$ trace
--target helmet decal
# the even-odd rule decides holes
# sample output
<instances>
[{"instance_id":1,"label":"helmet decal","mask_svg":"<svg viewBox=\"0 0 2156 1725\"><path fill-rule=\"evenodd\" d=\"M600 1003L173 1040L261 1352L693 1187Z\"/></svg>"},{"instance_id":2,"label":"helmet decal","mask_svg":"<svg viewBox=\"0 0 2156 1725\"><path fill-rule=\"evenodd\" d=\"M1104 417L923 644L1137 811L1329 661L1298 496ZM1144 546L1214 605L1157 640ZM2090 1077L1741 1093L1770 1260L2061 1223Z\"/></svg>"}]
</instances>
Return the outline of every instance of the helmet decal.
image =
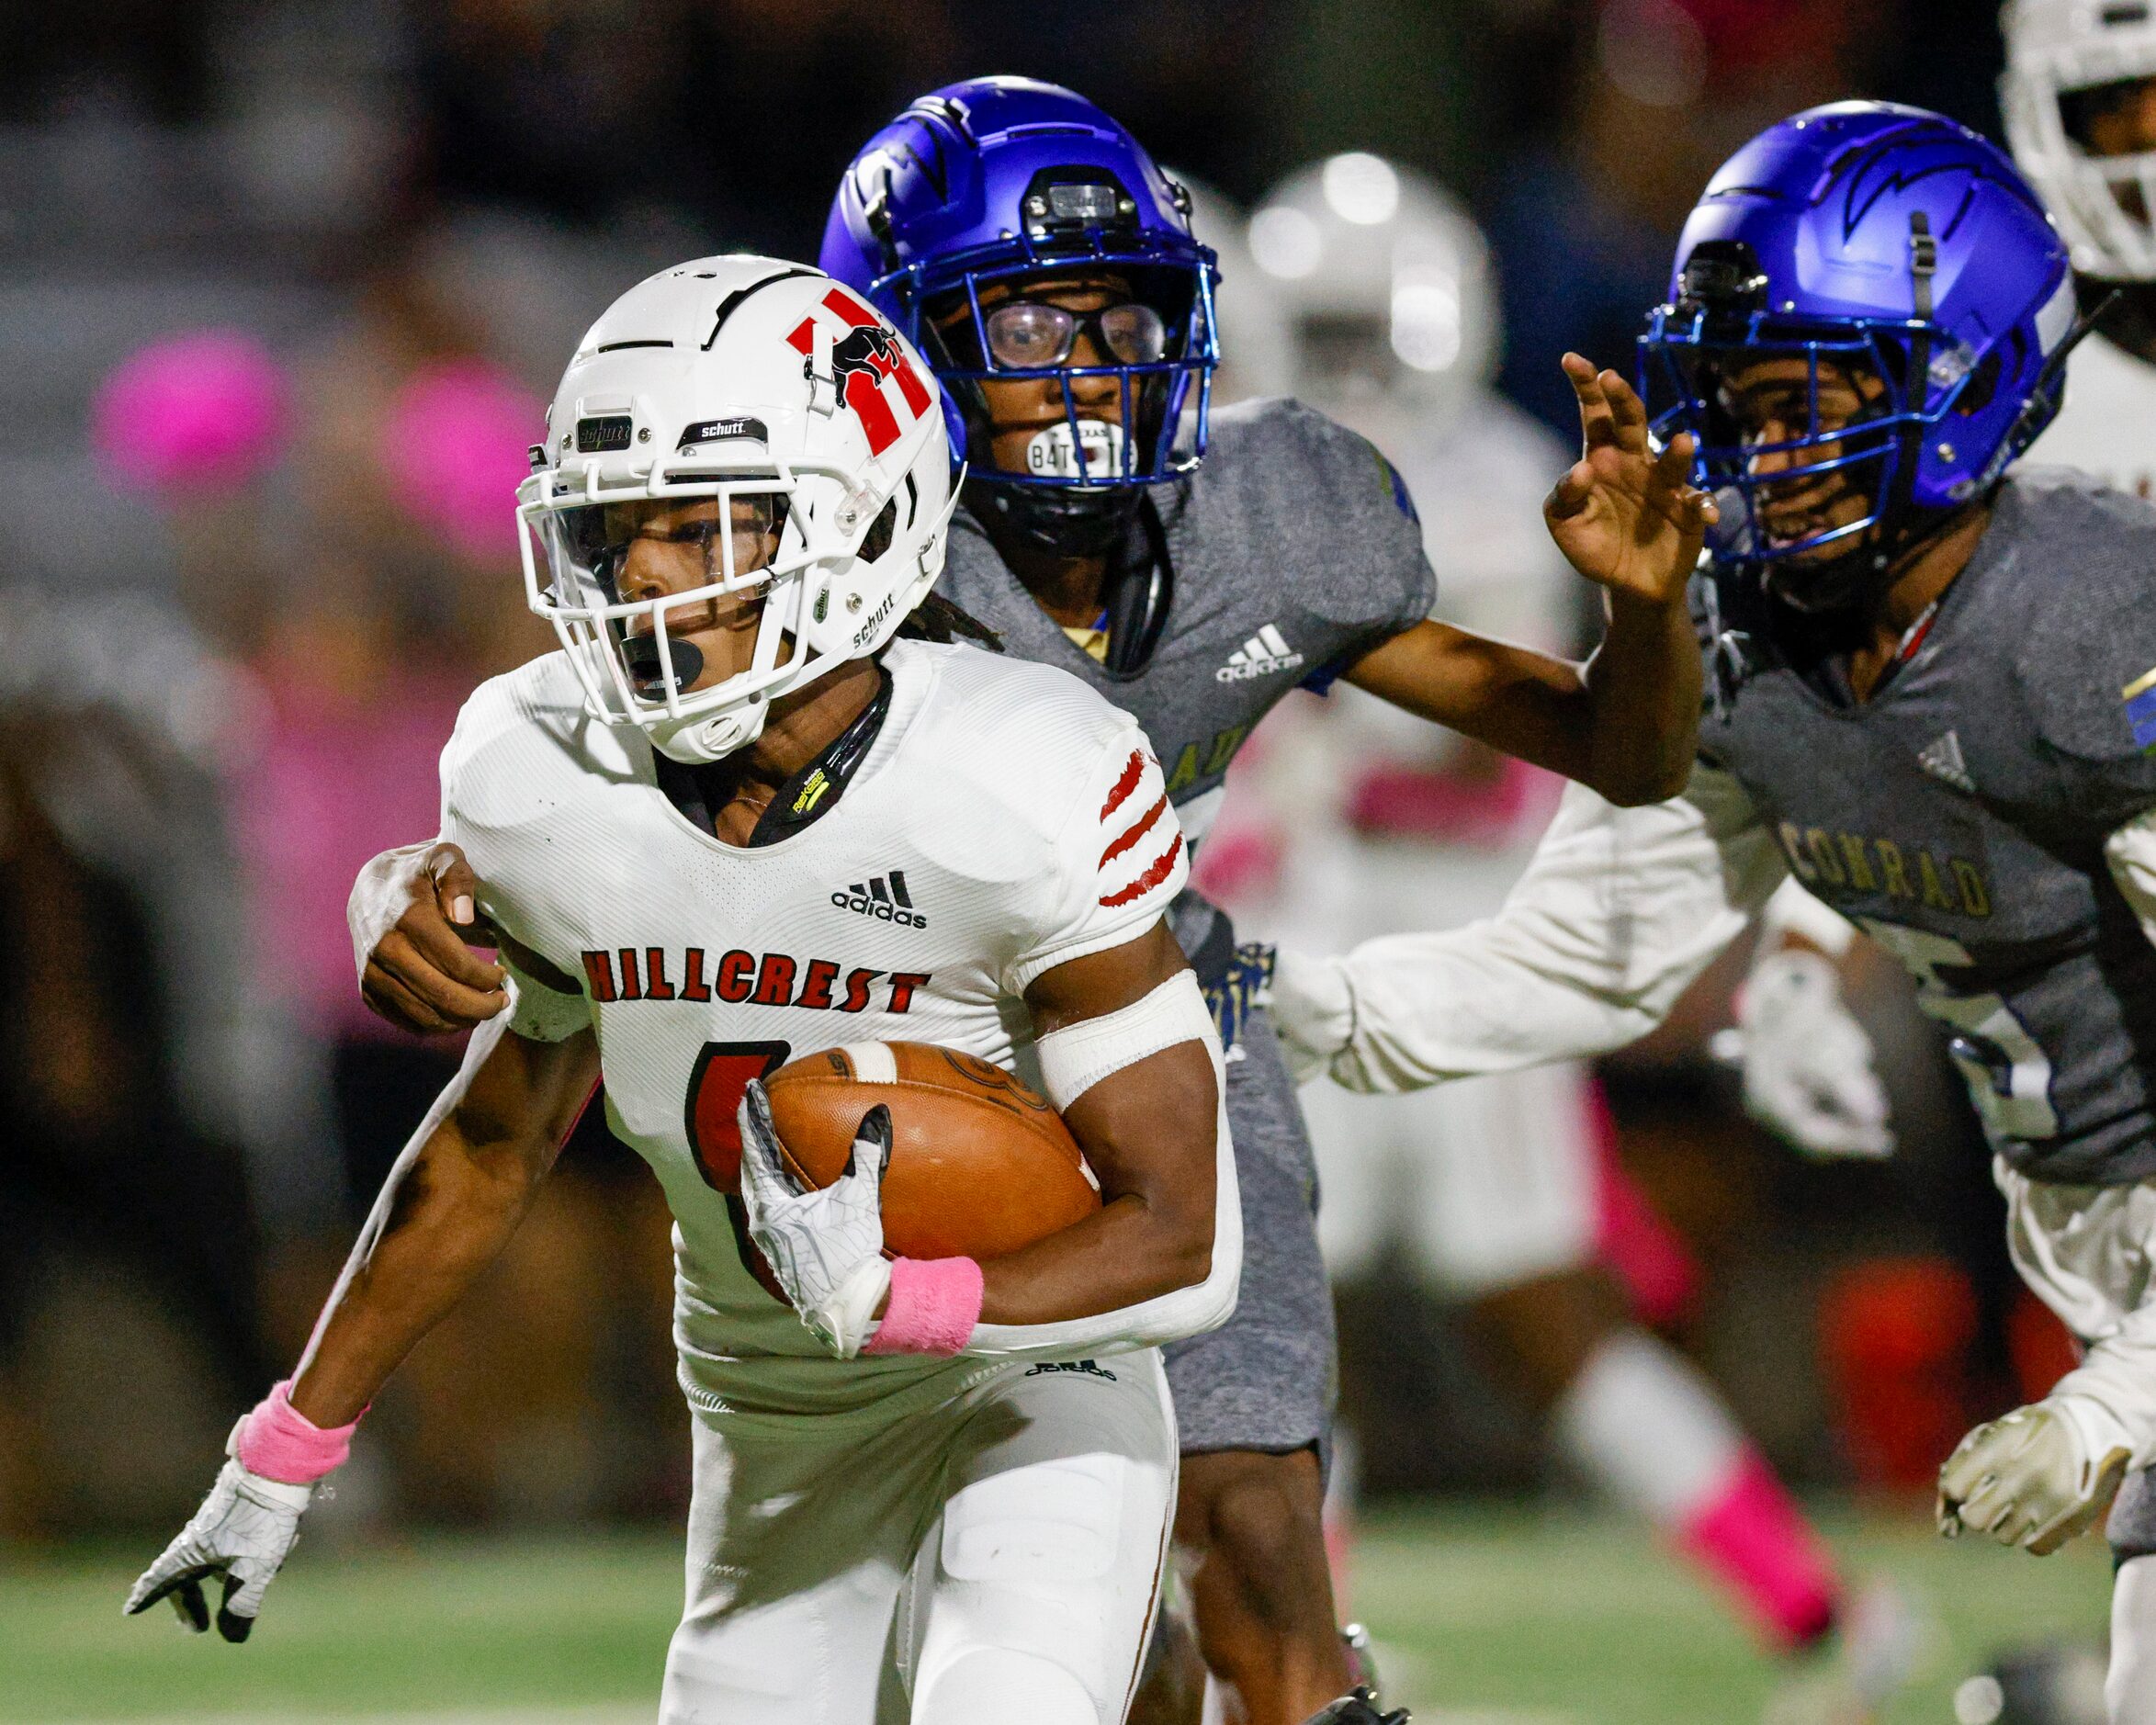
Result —
<instances>
[{"instance_id":1,"label":"helmet decal","mask_svg":"<svg viewBox=\"0 0 2156 1725\"><path fill-rule=\"evenodd\" d=\"M825 294L818 307L795 327L786 341L807 360L811 384L830 386L837 403L852 411L862 423L872 456L881 456L898 437L902 428L931 410L931 390L875 314L847 291L835 286ZM816 332L820 325L828 329L834 325L841 332L830 344L827 372L815 370ZM884 387L886 381L896 385L903 421Z\"/></svg>"}]
</instances>

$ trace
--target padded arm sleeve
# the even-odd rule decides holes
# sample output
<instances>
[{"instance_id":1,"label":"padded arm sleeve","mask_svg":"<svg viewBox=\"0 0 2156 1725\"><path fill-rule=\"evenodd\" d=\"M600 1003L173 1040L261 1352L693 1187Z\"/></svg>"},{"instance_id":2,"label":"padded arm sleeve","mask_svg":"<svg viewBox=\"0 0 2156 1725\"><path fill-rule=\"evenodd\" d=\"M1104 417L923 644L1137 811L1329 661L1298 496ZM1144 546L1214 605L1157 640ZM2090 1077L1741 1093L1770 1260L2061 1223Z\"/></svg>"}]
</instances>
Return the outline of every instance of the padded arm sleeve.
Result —
<instances>
[{"instance_id":1,"label":"padded arm sleeve","mask_svg":"<svg viewBox=\"0 0 2156 1725\"><path fill-rule=\"evenodd\" d=\"M1786 874L1781 853L1734 779L1717 769L1696 766L1684 795L1662 804L1620 810L1579 785L1571 786L1534 858L1496 917L1453 930L1378 937L1339 958L1286 963L1275 988L1291 996L1279 1016L1291 1030L1299 1016L1332 1027L1341 1045L1311 1051L1329 1055L1330 1075L1350 1090L1406 1091L1455 1078L1595 1055L1626 1044L1656 1027L1694 977L1742 931Z\"/></svg>"}]
</instances>

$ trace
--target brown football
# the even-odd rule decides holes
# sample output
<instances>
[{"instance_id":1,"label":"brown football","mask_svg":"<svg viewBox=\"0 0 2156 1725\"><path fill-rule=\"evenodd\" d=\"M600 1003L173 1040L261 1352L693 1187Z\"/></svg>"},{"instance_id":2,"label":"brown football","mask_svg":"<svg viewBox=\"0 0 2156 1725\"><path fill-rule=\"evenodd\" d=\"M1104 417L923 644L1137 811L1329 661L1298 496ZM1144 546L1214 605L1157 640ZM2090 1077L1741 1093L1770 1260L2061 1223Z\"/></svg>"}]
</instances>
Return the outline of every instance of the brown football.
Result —
<instances>
[{"instance_id":1,"label":"brown football","mask_svg":"<svg viewBox=\"0 0 2156 1725\"><path fill-rule=\"evenodd\" d=\"M1099 1210L1100 1197L1078 1145L1054 1108L1010 1072L966 1054L922 1043L852 1043L794 1060L765 1078L775 1126L797 1178L818 1189L842 1174L859 1122L879 1101L890 1109L894 1141L881 1191L886 1246L912 1259L963 1256L984 1259L1010 1254Z\"/></svg>"}]
</instances>

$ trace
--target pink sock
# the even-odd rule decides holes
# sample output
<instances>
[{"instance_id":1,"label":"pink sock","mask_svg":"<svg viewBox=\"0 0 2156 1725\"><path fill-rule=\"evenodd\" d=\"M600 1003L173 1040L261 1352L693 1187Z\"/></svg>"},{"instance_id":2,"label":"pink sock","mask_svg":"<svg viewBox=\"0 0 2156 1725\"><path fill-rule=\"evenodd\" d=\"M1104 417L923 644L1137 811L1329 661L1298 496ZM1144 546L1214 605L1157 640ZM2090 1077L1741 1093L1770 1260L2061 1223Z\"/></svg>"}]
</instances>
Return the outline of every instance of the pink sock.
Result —
<instances>
[{"instance_id":1,"label":"pink sock","mask_svg":"<svg viewBox=\"0 0 2156 1725\"><path fill-rule=\"evenodd\" d=\"M1838 1588L1825 1551L1707 1379L1666 1344L1637 1329L1611 1337L1587 1363L1554 1409L1553 1434L1564 1454L1613 1499L1665 1531L1678 1550L1717 1576L1770 1641L1794 1647L1815 1638L1833 1622Z\"/></svg>"},{"instance_id":2,"label":"pink sock","mask_svg":"<svg viewBox=\"0 0 2156 1725\"><path fill-rule=\"evenodd\" d=\"M1686 1243L1654 1208L1617 1156L1615 1125L1598 1085L1589 1085L1586 1099L1596 1146L1597 1256L1623 1283L1633 1313L1648 1325L1670 1325L1684 1318L1698 1299L1700 1280L1698 1265Z\"/></svg>"},{"instance_id":3,"label":"pink sock","mask_svg":"<svg viewBox=\"0 0 2156 1725\"><path fill-rule=\"evenodd\" d=\"M1770 1640L1785 1648L1803 1647L1825 1632L1834 1622L1839 1591L1831 1560L1795 1503L1755 1449L1744 1447L1731 1472L1676 1529L1678 1547L1735 1594Z\"/></svg>"}]
</instances>

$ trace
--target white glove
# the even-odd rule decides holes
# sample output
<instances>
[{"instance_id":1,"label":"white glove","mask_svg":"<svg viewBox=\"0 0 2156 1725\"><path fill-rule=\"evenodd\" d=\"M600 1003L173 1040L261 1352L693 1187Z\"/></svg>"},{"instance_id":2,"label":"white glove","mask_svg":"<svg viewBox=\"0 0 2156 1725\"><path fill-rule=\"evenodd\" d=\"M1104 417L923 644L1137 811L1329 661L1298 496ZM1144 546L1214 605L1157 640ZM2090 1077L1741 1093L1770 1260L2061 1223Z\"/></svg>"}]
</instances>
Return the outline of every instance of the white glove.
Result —
<instances>
[{"instance_id":1,"label":"white glove","mask_svg":"<svg viewBox=\"0 0 2156 1725\"><path fill-rule=\"evenodd\" d=\"M2037 1555L2048 1554L2094 1523L2108 1507L2131 1458L2125 1446L2111 1448L2099 1460L2066 1398L2028 1404L1970 1432L1943 1466L1938 1479L1937 1518L1940 1531L1951 1539L1967 1528L1987 1533L2002 1544L2020 1546Z\"/></svg>"},{"instance_id":2,"label":"white glove","mask_svg":"<svg viewBox=\"0 0 2156 1725\"><path fill-rule=\"evenodd\" d=\"M168 1595L183 1623L198 1634L207 1630L210 1622L202 1584L212 1575L223 1577L223 1595L217 1615L218 1632L231 1643L247 1640L267 1588L298 1539L299 1519L310 1502L313 1485L283 1483L255 1474L229 1460L196 1516L134 1584L124 1610L136 1615Z\"/></svg>"},{"instance_id":3,"label":"white glove","mask_svg":"<svg viewBox=\"0 0 2156 1725\"><path fill-rule=\"evenodd\" d=\"M1894 1136L1887 1125L1888 1099L1875 1068L1871 1038L1842 1002L1837 972L1830 961L1816 953L1782 949L1757 962L1738 995L1739 1032L1717 1039L1716 1052L1742 1059L1745 1108L1752 1117L1804 1153L1818 1157L1884 1158L1893 1151Z\"/></svg>"},{"instance_id":4,"label":"white glove","mask_svg":"<svg viewBox=\"0 0 2156 1725\"><path fill-rule=\"evenodd\" d=\"M1291 1073L1300 1085L1326 1073L1333 1058L1349 1045L1354 1028L1353 997L1343 968L1337 961L1281 948L1274 951L1270 978L1259 1002L1268 1009Z\"/></svg>"},{"instance_id":5,"label":"white glove","mask_svg":"<svg viewBox=\"0 0 2156 1725\"><path fill-rule=\"evenodd\" d=\"M742 1142L741 1187L750 1234L804 1323L841 1358L855 1357L875 1328L876 1312L891 1285L880 1212L880 1183L893 1141L889 1111L879 1103L860 1122L845 1173L826 1189L807 1189L788 1171L763 1084L751 1081L738 1113Z\"/></svg>"}]
</instances>

